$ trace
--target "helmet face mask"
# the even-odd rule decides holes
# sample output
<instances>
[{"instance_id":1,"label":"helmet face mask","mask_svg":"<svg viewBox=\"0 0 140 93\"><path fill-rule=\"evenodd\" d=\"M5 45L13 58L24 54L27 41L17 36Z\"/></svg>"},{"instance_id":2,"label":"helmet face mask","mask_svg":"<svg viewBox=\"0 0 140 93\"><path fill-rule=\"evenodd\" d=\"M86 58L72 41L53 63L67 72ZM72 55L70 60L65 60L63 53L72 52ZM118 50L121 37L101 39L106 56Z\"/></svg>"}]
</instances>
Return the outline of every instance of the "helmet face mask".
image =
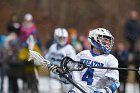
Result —
<instances>
[{"instance_id":1,"label":"helmet face mask","mask_svg":"<svg viewBox=\"0 0 140 93\"><path fill-rule=\"evenodd\" d=\"M67 41L67 37L56 37L56 42L60 45L65 45Z\"/></svg>"},{"instance_id":2,"label":"helmet face mask","mask_svg":"<svg viewBox=\"0 0 140 93\"><path fill-rule=\"evenodd\" d=\"M92 46L93 46L99 49L104 53L106 54L110 53L111 50L113 46L114 42L114 38L109 31L103 28L99 28L97 29L91 30L89 34L89 39L88 39Z\"/></svg>"},{"instance_id":3,"label":"helmet face mask","mask_svg":"<svg viewBox=\"0 0 140 93\"><path fill-rule=\"evenodd\" d=\"M62 46L66 44L68 37L68 33L66 29L64 28L56 28L54 33L54 37L57 43Z\"/></svg>"}]
</instances>

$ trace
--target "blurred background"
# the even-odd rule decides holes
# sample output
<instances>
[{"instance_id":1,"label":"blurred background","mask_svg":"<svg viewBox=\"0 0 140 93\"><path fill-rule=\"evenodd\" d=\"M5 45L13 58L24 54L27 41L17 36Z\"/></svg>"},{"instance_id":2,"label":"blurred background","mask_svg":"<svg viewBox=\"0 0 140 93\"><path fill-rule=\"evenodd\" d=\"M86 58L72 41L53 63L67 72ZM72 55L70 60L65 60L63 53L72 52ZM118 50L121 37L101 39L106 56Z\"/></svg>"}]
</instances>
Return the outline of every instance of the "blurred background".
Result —
<instances>
[{"instance_id":1,"label":"blurred background","mask_svg":"<svg viewBox=\"0 0 140 93\"><path fill-rule=\"evenodd\" d=\"M36 49L34 49L44 55L47 53L48 49L53 42L53 33L55 28L59 27L63 27L67 29L69 33L69 39L68 43L72 44L75 49L77 53L84 49L89 49L90 47L87 42L87 38L89 30L100 27L110 30L114 37L115 37L115 41L112 53L118 58L119 62L119 67L137 68L140 64L140 42L139 38L140 34L140 0L105 0L107 1L99 0L0 0L0 56L1 62L0 60L1 89L1 93L39 93L37 92L44 93L49 93L48 85L47 81L49 76L49 72L48 69L34 66L32 63L27 63L28 51L26 41L28 34L33 34L37 40ZM117 93L140 93L140 79L137 73L134 72L120 71L120 76L121 86ZM24 33L25 29L31 26L28 33ZM39 78L35 78L37 69Z\"/></svg>"}]
</instances>

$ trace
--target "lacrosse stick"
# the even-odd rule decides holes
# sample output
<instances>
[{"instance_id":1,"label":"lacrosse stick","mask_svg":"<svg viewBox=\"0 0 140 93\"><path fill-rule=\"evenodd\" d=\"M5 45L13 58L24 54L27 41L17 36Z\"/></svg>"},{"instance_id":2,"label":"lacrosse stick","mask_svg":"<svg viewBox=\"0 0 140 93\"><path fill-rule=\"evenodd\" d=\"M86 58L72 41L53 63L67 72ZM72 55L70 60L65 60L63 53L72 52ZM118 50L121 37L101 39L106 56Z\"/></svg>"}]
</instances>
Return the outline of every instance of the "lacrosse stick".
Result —
<instances>
[{"instance_id":1,"label":"lacrosse stick","mask_svg":"<svg viewBox=\"0 0 140 93\"><path fill-rule=\"evenodd\" d=\"M66 73L69 73L73 71L81 71L86 68L93 68L104 69L117 70L124 70L135 71L139 71L139 69L123 68L119 68L111 67L100 67L92 66L88 66L83 63L79 61L75 61L69 57L67 57L63 58L63 60L61 62L61 66L62 70Z\"/></svg>"},{"instance_id":2,"label":"lacrosse stick","mask_svg":"<svg viewBox=\"0 0 140 93\"><path fill-rule=\"evenodd\" d=\"M58 74L60 75L66 79L77 88L83 93L86 93L83 89L76 84L73 80L65 75L60 67L57 66L50 63L51 62L47 60L42 57L39 53L35 51L29 50L29 61L33 60L35 65L41 66L42 65L49 68L52 72L60 73Z\"/></svg>"}]
</instances>

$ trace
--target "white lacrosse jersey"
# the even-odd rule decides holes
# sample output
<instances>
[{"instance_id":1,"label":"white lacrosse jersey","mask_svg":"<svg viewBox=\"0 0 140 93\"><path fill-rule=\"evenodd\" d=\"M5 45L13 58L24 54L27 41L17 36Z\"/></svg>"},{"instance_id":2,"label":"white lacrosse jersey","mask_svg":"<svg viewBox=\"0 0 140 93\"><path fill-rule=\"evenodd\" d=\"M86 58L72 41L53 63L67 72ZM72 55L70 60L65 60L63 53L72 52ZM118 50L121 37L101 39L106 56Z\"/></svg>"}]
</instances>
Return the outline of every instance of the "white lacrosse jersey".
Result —
<instances>
[{"instance_id":1,"label":"white lacrosse jersey","mask_svg":"<svg viewBox=\"0 0 140 93\"><path fill-rule=\"evenodd\" d=\"M58 49L57 44L58 43L54 43L54 44L50 46L48 53L45 55L45 59L49 60L52 64L60 66L60 63L63 58L67 56L73 59L75 57L76 53L74 48L69 44L66 45Z\"/></svg>"},{"instance_id":2,"label":"white lacrosse jersey","mask_svg":"<svg viewBox=\"0 0 140 93\"><path fill-rule=\"evenodd\" d=\"M93 93L90 91L93 91L95 89L101 89L106 87L107 81L106 82L105 77L109 77L118 82L116 84L118 88L119 86L119 74L118 70L114 70L104 69L95 68L91 69L92 68L87 68L81 71L80 72L80 77L82 77L78 80L77 78L76 82L88 93ZM118 60L111 54L106 54L98 55L94 54L91 50L85 50L83 51L82 51L76 55L75 60L75 61L79 61L87 65L88 66L107 67L113 67L118 68ZM75 92L78 93L82 93L80 92Z\"/></svg>"},{"instance_id":3,"label":"white lacrosse jersey","mask_svg":"<svg viewBox=\"0 0 140 93\"><path fill-rule=\"evenodd\" d=\"M73 59L74 59L74 58L76 55L75 49L71 46L73 45L67 44L64 46L60 48L58 48L57 43L54 43L54 44L50 46L48 53L45 55L45 59L49 60L52 64L60 66L60 62L61 62L63 58L67 56ZM55 78L59 78L59 76L57 74L53 73L51 73L51 77Z\"/></svg>"}]
</instances>

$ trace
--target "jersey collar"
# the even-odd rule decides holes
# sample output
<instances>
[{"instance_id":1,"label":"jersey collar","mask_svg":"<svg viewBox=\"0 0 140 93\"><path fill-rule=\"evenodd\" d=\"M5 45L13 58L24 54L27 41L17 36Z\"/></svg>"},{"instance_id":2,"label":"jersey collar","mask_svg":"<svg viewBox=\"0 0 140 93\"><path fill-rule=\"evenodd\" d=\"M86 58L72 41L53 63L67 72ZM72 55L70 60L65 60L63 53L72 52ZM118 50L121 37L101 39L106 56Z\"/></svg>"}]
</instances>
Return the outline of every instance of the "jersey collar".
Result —
<instances>
[{"instance_id":1,"label":"jersey collar","mask_svg":"<svg viewBox=\"0 0 140 93\"><path fill-rule=\"evenodd\" d=\"M93 57L98 56L99 56L99 54L95 54L91 49L90 52Z\"/></svg>"},{"instance_id":2,"label":"jersey collar","mask_svg":"<svg viewBox=\"0 0 140 93\"><path fill-rule=\"evenodd\" d=\"M64 46L57 44L57 50L58 50L66 46L68 44L62 45Z\"/></svg>"}]
</instances>

